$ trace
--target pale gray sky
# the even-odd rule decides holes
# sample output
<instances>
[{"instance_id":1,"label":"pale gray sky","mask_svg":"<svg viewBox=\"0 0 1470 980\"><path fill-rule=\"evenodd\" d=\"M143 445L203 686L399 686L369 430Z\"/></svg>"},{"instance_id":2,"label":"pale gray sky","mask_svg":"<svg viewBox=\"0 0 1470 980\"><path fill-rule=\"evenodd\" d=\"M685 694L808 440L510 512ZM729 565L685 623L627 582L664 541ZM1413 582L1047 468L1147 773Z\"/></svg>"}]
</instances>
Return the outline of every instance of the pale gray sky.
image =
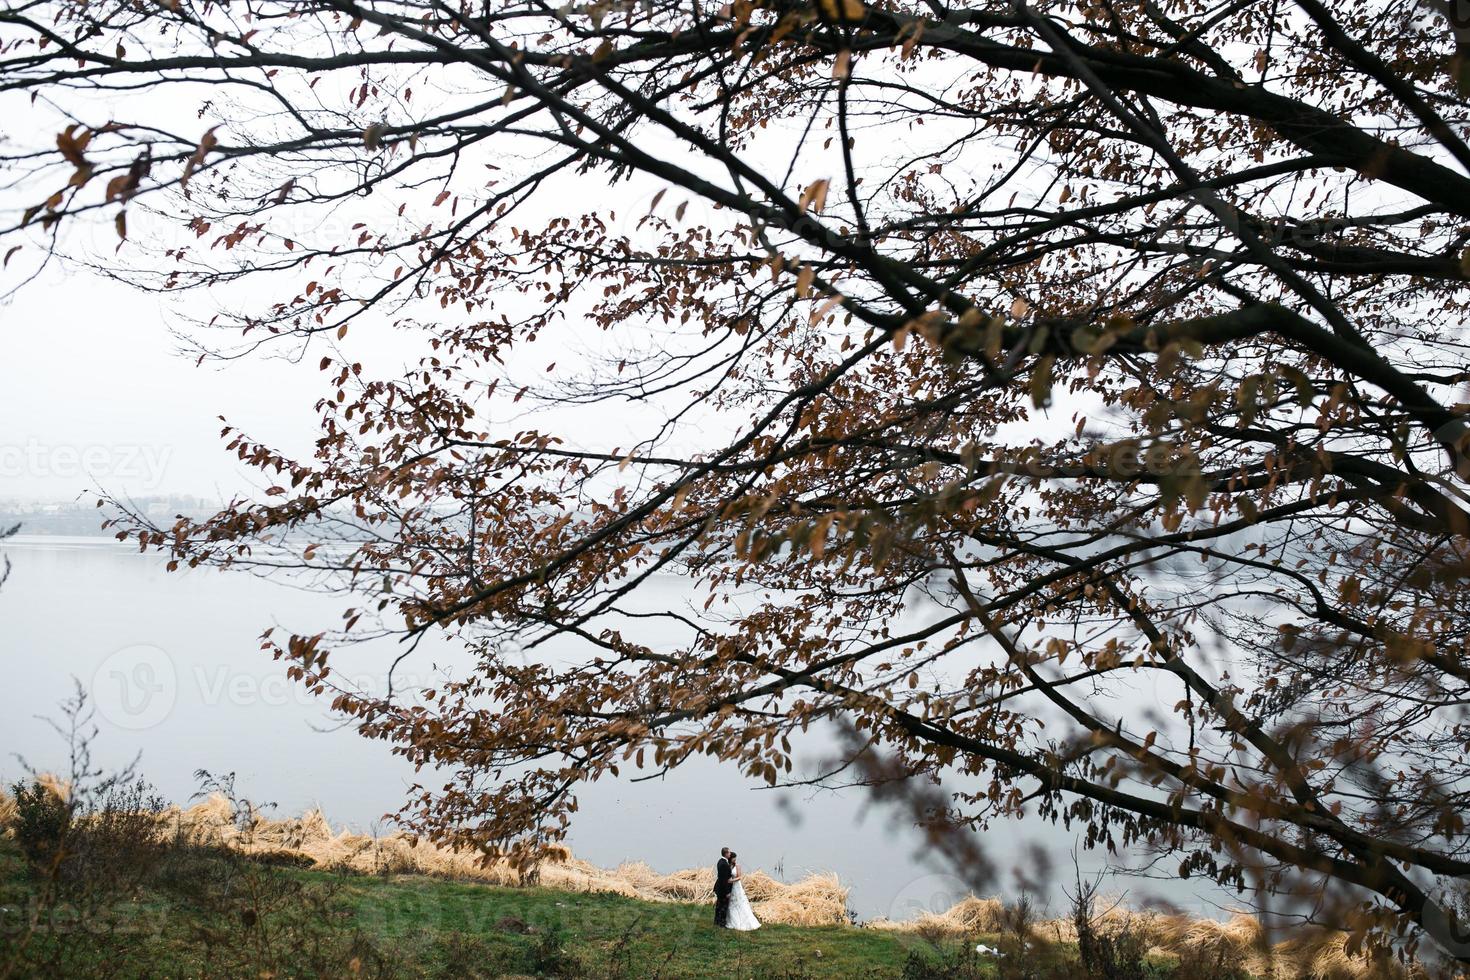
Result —
<instances>
[{"instance_id":1,"label":"pale gray sky","mask_svg":"<svg viewBox=\"0 0 1470 980\"><path fill-rule=\"evenodd\" d=\"M104 280L93 272L54 265L0 312L0 499L68 499L99 483L114 494L144 495L179 493L214 498L262 482L223 449L219 414L271 447L296 455L308 453L315 430L314 403L322 394L316 349L298 365L252 356L224 364L195 365L192 357L178 355L170 327L181 325L183 312L207 320L215 304L252 303L287 295L305 282L294 272L248 282L229 298L198 293L171 299L182 308L165 308L156 297ZM604 177L567 174L547 183L533 203L516 211L514 224L530 228L551 215L613 209L612 228L638 236L638 221L657 201L665 217L679 210L682 225L728 225L731 216L648 177L608 186ZM606 451L629 446L658 410L647 403L586 411L534 422L576 444ZM386 326L387 310L356 321L346 342L368 374L391 378L428 349ZM354 238L353 221L392 212L403 197L375 195L323 211L301 210L282 217L300 241ZM137 242L188 244L211 262L249 261L240 253L214 251L175 221L152 220L141 198L128 206L129 239L118 258L126 265L149 267ZM547 150L541 142L504 140L465 156L454 186L473 196L489 175L506 180ZM565 374L588 347L606 354L627 335L579 337L574 305L568 321L525 353L530 377L543 379L549 361ZM54 114L15 95L0 106L0 136L41 147L61 124ZM185 90L128 95L130 110L189 132L204 127ZM65 224L66 251L111 261L117 242L110 213ZM794 122L767 128L745 155L773 174L783 174L806 126ZM944 142L943 125L899 139L864 139L858 152L890 168L901 166L922 140ZM806 144L788 182L795 188L838 171L836 153L818 139ZM712 180L724 179L709 162L690 157L665 136L649 132L649 150L672 155ZM34 237L0 277L0 294L38 255ZM117 96L77 96L98 120L120 112ZM438 78L435 98L462 98L452 78ZM28 204L39 190L8 191L7 205ZM406 196L424 206L434 196L421 190ZM498 427L523 425L510 415L494 419ZM990 158L975 164L977 175L999 163ZM239 341L239 334L218 335L219 346Z\"/></svg>"},{"instance_id":2,"label":"pale gray sky","mask_svg":"<svg viewBox=\"0 0 1470 980\"><path fill-rule=\"evenodd\" d=\"M271 443L304 452L309 449L319 383L311 366L253 359L196 367L193 359L179 353L158 298L82 271L67 271L57 265L0 311L0 498L67 499L98 484L113 492L137 495L184 493L210 497L245 488L255 481L219 438L221 413Z\"/></svg>"}]
</instances>

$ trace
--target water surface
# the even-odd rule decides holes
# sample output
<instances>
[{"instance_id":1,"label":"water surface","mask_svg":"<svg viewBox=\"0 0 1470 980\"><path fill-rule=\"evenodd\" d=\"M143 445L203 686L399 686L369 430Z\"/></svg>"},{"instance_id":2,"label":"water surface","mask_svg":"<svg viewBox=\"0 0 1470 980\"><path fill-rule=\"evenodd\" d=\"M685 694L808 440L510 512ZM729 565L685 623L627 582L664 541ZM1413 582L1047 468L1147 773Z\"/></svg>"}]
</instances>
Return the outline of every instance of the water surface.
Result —
<instances>
[{"instance_id":1,"label":"water surface","mask_svg":"<svg viewBox=\"0 0 1470 980\"><path fill-rule=\"evenodd\" d=\"M277 803L279 816L319 806L333 823L367 830L398 809L416 774L381 742L366 741L331 716L326 705L287 681L282 668L258 648L266 626L312 633L339 622L344 600L236 573L204 569L166 573L158 559L106 538L17 537L4 546L14 568L0 595L0 775L13 779L21 771L16 754L39 770L64 768L64 744L47 721L80 680L97 708L97 762L118 767L139 756L141 769L168 799L184 802L196 790L195 770L235 771L239 787L255 800ZM607 780L586 789L570 841L577 855L605 867L639 859L664 872L712 862L723 843L740 850L745 864L792 880L808 871L834 871L852 888L850 904L863 917L908 917L921 908L944 909L965 890L959 878L922 860L923 836L886 810L873 808L864 791L769 790L708 759L698 759L660 781ZM1031 840L1045 847L1068 882L1075 837L1058 827L1006 824L986 834L986 848L1001 862L1019 860ZM337 673L379 683L396 648L391 644L346 650L333 664ZM426 677L454 661L452 649L420 651L404 669L408 677ZM1173 903L1207 915L1217 908L1185 883L1173 881L1161 889ZM680 581L658 583L670 605L687 601ZM1088 851L1079 855L1084 872L1100 867L1102 855ZM1136 894L1160 887L1125 881Z\"/></svg>"}]
</instances>

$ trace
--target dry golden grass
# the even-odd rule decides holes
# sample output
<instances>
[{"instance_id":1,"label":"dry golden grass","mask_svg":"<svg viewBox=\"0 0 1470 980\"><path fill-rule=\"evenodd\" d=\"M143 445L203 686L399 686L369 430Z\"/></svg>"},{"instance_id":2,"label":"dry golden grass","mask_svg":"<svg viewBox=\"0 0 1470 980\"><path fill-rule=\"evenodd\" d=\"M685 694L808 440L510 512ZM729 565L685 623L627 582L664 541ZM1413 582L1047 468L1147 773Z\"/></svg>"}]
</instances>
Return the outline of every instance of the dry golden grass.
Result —
<instances>
[{"instance_id":1,"label":"dry golden grass","mask_svg":"<svg viewBox=\"0 0 1470 980\"><path fill-rule=\"evenodd\" d=\"M15 799L0 788L0 837L8 837L13 836L12 826L18 814Z\"/></svg>"},{"instance_id":2,"label":"dry golden grass","mask_svg":"<svg viewBox=\"0 0 1470 980\"><path fill-rule=\"evenodd\" d=\"M71 796L71 783L51 773L44 773L36 776L36 782L49 791L59 799L63 801L69 800Z\"/></svg>"},{"instance_id":3,"label":"dry golden grass","mask_svg":"<svg viewBox=\"0 0 1470 980\"><path fill-rule=\"evenodd\" d=\"M1287 936L1269 933L1259 918L1244 912L1237 912L1224 921L1154 913L1124 913L1139 921L1155 951L1199 962L1220 962L1237 964L1256 976L1326 980L1408 980L1425 976L1418 964L1403 964L1390 960L1378 960L1348 951L1348 933L1319 927L1296 927Z\"/></svg>"},{"instance_id":4,"label":"dry golden grass","mask_svg":"<svg viewBox=\"0 0 1470 980\"><path fill-rule=\"evenodd\" d=\"M609 892L643 900L674 902L712 902L714 875L712 869L690 869L663 874L642 863L626 863L614 869L604 869L578 859L565 846L553 845L529 873L503 860L484 861L478 853L448 849L398 833L373 836L334 830L321 812L314 810L297 817L271 821L253 813L243 828L235 823L229 802L219 795L185 809L171 808L162 818L191 836L279 861L310 862L318 867L364 873L412 873L514 887L531 882L553 889L589 892ZM757 914L766 922L799 925L835 924L847 921L847 890L833 874L814 875L790 884L779 882L760 871L746 875L745 886Z\"/></svg>"},{"instance_id":5,"label":"dry golden grass","mask_svg":"<svg viewBox=\"0 0 1470 980\"><path fill-rule=\"evenodd\" d=\"M1289 937L1273 943L1258 917L1239 911L1223 921L1128 908L1104 899L1097 923L1108 932L1128 925L1142 934L1151 954L1167 959L1197 963L1222 963L1243 968L1252 975L1282 980L1412 980L1425 976L1417 966L1374 960L1347 952L1347 933L1331 929L1305 927L1294 929ZM942 913L932 913L902 922L879 921L872 927L917 933L931 937L959 938L976 933L1006 932L1005 907L999 900L969 897ZM1030 934L1038 940L1073 944L1078 939L1074 923L1068 918L1040 920L1031 925Z\"/></svg>"},{"instance_id":6,"label":"dry golden grass","mask_svg":"<svg viewBox=\"0 0 1470 980\"><path fill-rule=\"evenodd\" d=\"M991 933L1002 931L1003 902L994 898L983 899L969 896L942 913L926 912L914 919L899 921L879 920L871 925L876 928L900 931L910 931L939 936L962 936L978 932Z\"/></svg>"}]
</instances>

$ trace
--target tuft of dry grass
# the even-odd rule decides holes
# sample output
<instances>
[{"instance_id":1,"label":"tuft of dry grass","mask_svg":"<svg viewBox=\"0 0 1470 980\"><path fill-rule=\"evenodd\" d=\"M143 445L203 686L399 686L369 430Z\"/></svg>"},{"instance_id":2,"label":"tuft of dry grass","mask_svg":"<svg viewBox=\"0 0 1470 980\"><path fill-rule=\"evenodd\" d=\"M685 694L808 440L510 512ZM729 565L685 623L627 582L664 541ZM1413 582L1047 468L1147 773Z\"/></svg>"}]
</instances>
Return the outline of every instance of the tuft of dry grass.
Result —
<instances>
[{"instance_id":1,"label":"tuft of dry grass","mask_svg":"<svg viewBox=\"0 0 1470 980\"><path fill-rule=\"evenodd\" d=\"M0 837L10 837L14 836L13 825L18 815L16 800L6 791L0 788Z\"/></svg>"},{"instance_id":2,"label":"tuft of dry grass","mask_svg":"<svg viewBox=\"0 0 1470 980\"><path fill-rule=\"evenodd\" d=\"M766 876L758 873L745 878L756 915L765 922L807 926L843 924L848 921L847 900L849 889L842 885L836 874L814 874L788 885L766 879L769 883L769 889L762 898L758 880Z\"/></svg>"},{"instance_id":3,"label":"tuft of dry grass","mask_svg":"<svg viewBox=\"0 0 1470 980\"><path fill-rule=\"evenodd\" d=\"M1152 913L1130 913L1140 925L1154 952L1173 955L1191 962L1217 961L1239 965L1250 972L1267 976L1272 975L1272 957L1275 951L1268 946L1265 933L1259 920L1251 915L1238 912L1225 921Z\"/></svg>"},{"instance_id":4,"label":"tuft of dry grass","mask_svg":"<svg viewBox=\"0 0 1470 980\"><path fill-rule=\"evenodd\" d=\"M42 773L35 777L36 783L49 792L59 800L65 802L71 800L72 790L70 782L54 774L48 773Z\"/></svg>"},{"instance_id":5,"label":"tuft of dry grass","mask_svg":"<svg viewBox=\"0 0 1470 980\"><path fill-rule=\"evenodd\" d=\"M958 938L977 933L998 933L1004 930L1004 904L997 898L979 899L971 894L947 910L939 913L925 912L914 919L901 921L879 920L871 924L875 928L954 938Z\"/></svg>"}]
</instances>

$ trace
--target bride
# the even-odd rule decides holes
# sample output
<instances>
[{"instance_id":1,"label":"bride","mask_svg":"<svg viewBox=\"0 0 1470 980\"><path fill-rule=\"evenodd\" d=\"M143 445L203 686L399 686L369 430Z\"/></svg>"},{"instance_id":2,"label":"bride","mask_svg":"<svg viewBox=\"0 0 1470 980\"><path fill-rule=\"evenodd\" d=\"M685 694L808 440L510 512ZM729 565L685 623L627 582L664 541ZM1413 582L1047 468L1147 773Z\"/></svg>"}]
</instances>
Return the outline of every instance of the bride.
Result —
<instances>
[{"instance_id":1,"label":"bride","mask_svg":"<svg viewBox=\"0 0 1470 980\"><path fill-rule=\"evenodd\" d=\"M760 928L760 923L754 913L741 881L742 873L737 860L737 855L733 852L728 856L731 864L733 888L731 894L727 922L727 927L734 930L749 931Z\"/></svg>"}]
</instances>

